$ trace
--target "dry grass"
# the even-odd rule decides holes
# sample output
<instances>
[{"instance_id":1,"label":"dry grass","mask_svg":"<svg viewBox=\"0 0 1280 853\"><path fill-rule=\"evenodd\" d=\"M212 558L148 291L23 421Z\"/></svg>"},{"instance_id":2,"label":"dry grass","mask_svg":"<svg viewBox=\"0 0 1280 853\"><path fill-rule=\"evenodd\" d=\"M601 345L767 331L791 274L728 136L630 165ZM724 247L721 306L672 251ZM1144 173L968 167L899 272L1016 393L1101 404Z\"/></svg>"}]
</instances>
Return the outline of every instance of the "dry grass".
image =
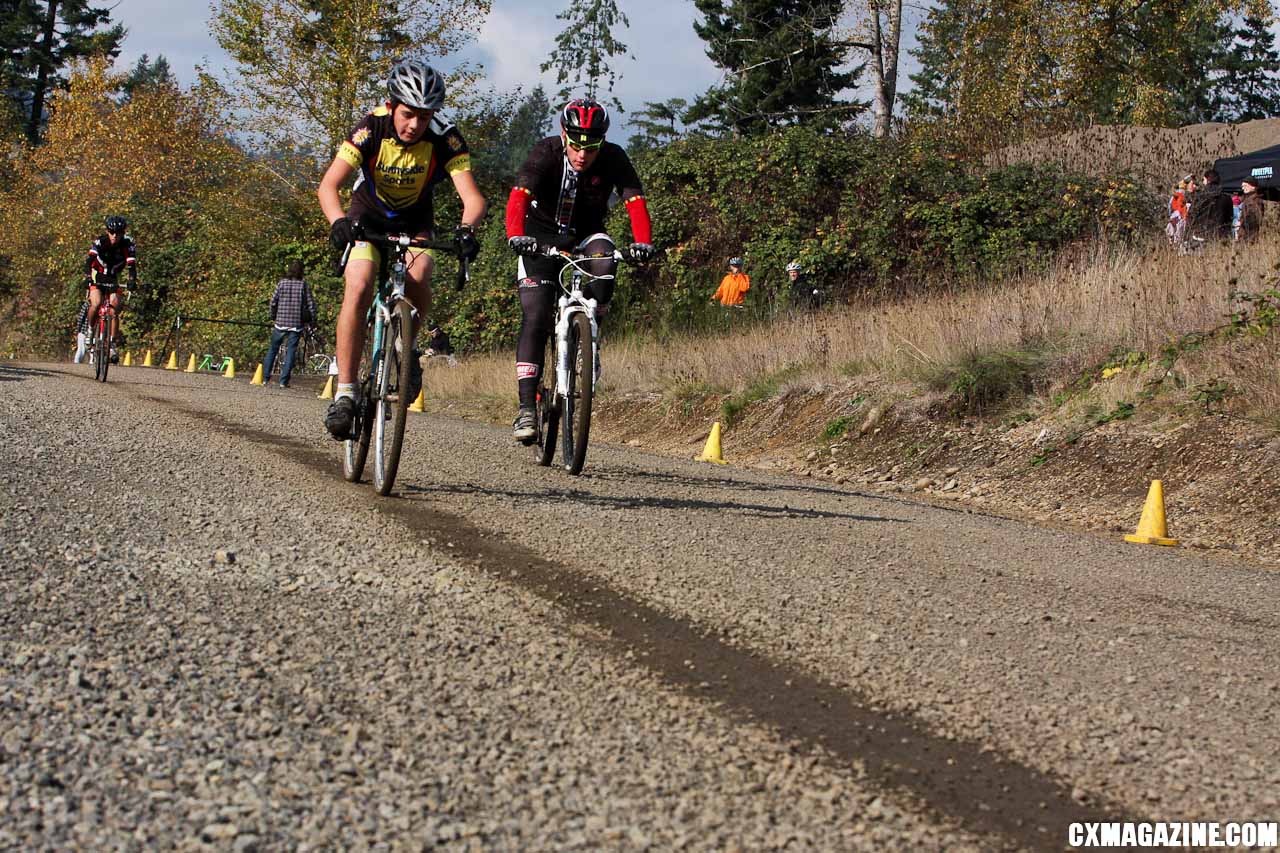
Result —
<instances>
[{"instance_id":1,"label":"dry grass","mask_svg":"<svg viewBox=\"0 0 1280 853\"><path fill-rule=\"evenodd\" d=\"M860 377L930 384L978 356L1029 353L1046 380L1070 378L1119 350L1138 351L1155 360L1163 348L1187 332L1210 330L1223 324L1230 309L1226 294L1233 290L1260 291L1275 280L1274 260L1280 257L1280 240L1274 234L1259 244L1237 248L1224 246L1195 257L1179 257L1162 244L1110 251L1061 262L1047 272L985 287L954 288L897 302L840 306L816 316L792 316L719 334L686 334L659 340L639 334L606 342L604 392L736 394L781 376L784 388L815 386ZM1275 368L1278 344L1274 335L1218 345L1178 361L1189 386L1215 378L1226 379L1254 411L1280 403L1280 379ZM508 352L462 358L459 368L428 370L428 386L435 397L514 399L514 358ZM1136 380L1126 375L1108 393L1122 398Z\"/></svg>"}]
</instances>

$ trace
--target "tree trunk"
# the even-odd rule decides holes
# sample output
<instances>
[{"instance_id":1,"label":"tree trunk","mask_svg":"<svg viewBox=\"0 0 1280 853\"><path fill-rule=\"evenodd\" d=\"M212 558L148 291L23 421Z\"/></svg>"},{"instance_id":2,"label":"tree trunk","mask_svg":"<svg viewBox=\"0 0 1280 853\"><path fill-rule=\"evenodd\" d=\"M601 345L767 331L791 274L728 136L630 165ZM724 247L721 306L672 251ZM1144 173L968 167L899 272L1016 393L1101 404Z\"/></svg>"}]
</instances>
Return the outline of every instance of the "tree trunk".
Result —
<instances>
[{"instance_id":1,"label":"tree trunk","mask_svg":"<svg viewBox=\"0 0 1280 853\"><path fill-rule=\"evenodd\" d=\"M32 95L31 112L27 129L27 137L33 145L38 143L41 123L43 116L45 96L48 85L50 72L53 66L53 56L58 0L47 0L47 11L38 55L38 65L34 91Z\"/></svg>"},{"instance_id":2,"label":"tree trunk","mask_svg":"<svg viewBox=\"0 0 1280 853\"><path fill-rule=\"evenodd\" d=\"M891 130L897 83L903 0L873 0L870 4L872 35L872 56L875 79L873 114L874 119L873 134L875 138L886 138Z\"/></svg>"}]
</instances>

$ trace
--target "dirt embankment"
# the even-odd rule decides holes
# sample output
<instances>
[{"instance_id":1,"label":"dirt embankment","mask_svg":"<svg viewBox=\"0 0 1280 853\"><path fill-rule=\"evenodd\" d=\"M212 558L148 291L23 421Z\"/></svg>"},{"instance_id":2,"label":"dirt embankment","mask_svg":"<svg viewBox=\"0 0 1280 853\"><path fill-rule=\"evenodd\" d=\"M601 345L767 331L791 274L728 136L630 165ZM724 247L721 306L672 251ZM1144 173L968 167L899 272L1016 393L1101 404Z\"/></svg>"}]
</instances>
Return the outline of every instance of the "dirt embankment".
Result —
<instances>
[{"instance_id":1,"label":"dirt embankment","mask_svg":"<svg viewBox=\"0 0 1280 853\"><path fill-rule=\"evenodd\" d=\"M1134 416L1081 429L1049 418L1012 423L959 418L943 412L942 401L851 383L838 387L797 390L747 406L724 434L724 453L729 463L788 472L853 489L909 493L920 500L951 503L978 511L1018 517L1054 527L1119 535L1135 531L1151 479L1163 480L1170 534L1189 547L1241 557L1280 569L1280 435L1240 418L1222 414L1176 415L1170 412L1138 412ZM712 423L720 418L718 398L674 402L655 395L607 398L599 403L592 437L679 456L699 455Z\"/></svg>"},{"instance_id":2,"label":"dirt embankment","mask_svg":"<svg viewBox=\"0 0 1280 853\"><path fill-rule=\"evenodd\" d=\"M1100 175L1122 171L1136 173L1152 190L1165 190L1186 173L1196 174L1219 158L1236 156L1272 145L1280 138L1280 119L1265 119L1238 124L1206 123L1177 128L1160 128L1122 125L1089 127L1008 147L993 153L987 158L990 165L999 166L1017 163L1057 163L1071 172Z\"/></svg>"}]
</instances>

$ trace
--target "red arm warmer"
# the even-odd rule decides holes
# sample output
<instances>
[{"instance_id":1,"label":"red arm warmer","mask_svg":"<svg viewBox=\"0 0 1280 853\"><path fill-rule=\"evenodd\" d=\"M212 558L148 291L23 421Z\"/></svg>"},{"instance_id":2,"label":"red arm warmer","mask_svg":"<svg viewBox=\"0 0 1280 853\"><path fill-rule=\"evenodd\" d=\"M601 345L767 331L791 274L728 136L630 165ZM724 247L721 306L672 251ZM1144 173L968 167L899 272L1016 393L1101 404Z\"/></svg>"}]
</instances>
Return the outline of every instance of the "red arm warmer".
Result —
<instances>
[{"instance_id":1,"label":"red arm warmer","mask_svg":"<svg viewBox=\"0 0 1280 853\"><path fill-rule=\"evenodd\" d=\"M508 238L525 235L524 221L530 204L531 196L530 191L522 187L514 187L510 193L506 210L506 230Z\"/></svg>"},{"instance_id":2,"label":"red arm warmer","mask_svg":"<svg viewBox=\"0 0 1280 853\"><path fill-rule=\"evenodd\" d=\"M651 223L644 196L635 196L626 200L625 205L630 219L634 242L648 244L652 243Z\"/></svg>"}]
</instances>

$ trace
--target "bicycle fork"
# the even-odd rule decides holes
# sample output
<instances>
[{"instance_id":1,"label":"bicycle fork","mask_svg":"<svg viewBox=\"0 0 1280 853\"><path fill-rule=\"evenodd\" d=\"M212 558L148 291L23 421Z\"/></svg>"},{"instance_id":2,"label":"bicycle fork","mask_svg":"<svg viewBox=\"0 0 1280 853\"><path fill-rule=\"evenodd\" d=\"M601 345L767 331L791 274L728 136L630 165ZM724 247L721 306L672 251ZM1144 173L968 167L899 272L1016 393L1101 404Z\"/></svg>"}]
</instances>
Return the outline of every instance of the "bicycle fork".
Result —
<instances>
[{"instance_id":1,"label":"bicycle fork","mask_svg":"<svg viewBox=\"0 0 1280 853\"><path fill-rule=\"evenodd\" d=\"M559 300L559 315L555 331L557 343L556 386L562 394L569 386L569 375L572 368L571 361L575 354L569 352L567 345L570 325L575 314L586 313L589 319L591 328L593 372L598 355L598 326L594 312L596 300L570 296L561 296Z\"/></svg>"}]
</instances>

